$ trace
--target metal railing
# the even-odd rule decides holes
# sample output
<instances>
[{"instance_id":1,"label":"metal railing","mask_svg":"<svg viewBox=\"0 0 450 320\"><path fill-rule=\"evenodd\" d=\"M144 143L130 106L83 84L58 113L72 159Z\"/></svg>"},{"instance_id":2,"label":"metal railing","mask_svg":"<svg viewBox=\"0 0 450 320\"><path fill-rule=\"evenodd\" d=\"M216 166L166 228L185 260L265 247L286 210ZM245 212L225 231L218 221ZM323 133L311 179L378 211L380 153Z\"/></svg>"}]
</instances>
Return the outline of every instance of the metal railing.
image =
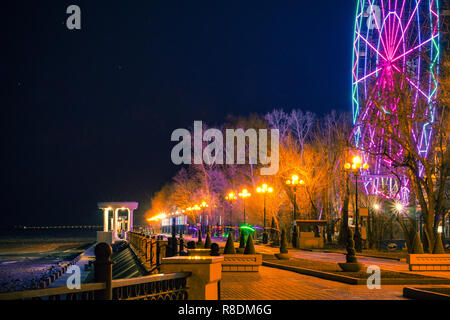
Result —
<instances>
[{"instance_id":1,"label":"metal railing","mask_svg":"<svg viewBox=\"0 0 450 320\"><path fill-rule=\"evenodd\" d=\"M190 273L183 272L185 273L164 274L128 279L114 280L112 284L113 296L113 300L187 300L187 293L186 280ZM151 281L149 281L149 277L151 277Z\"/></svg>"},{"instance_id":2,"label":"metal railing","mask_svg":"<svg viewBox=\"0 0 450 320\"><path fill-rule=\"evenodd\" d=\"M58 287L42 289L19 291L16 292L0 293L0 300L94 300L95 296L98 296L96 292L104 290L106 286L105 283L91 283L87 284L82 284L80 289L70 289L66 287Z\"/></svg>"},{"instance_id":3,"label":"metal railing","mask_svg":"<svg viewBox=\"0 0 450 320\"><path fill-rule=\"evenodd\" d=\"M66 286L60 287L21 291L5 293L0 293L0 300L109 300L187 300L188 296L187 279L191 274L190 272L182 272L166 274L158 274L127 279L122 279L112 280L112 263L111 259L112 249L107 243L99 243L95 249L96 259L94 263L95 278L94 283L81 284L79 289L70 289Z\"/></svg>"},{"instance_id":4,"label":"metal railing","mask_svg":"<svg viewBox=\"0 0 450 320\"><path fill-rule=\"evenodd\" d=\"M182 272L184 273L161 274L128 279L112 280L112 300L187 300L187 293L186 280L190 273ZM103 300L101 292L106 289L105 283L89 283L87 284L82 284L80 289L70 289L66 287L60 287L32 290L20 291L8 293L0 293L0 300Z\"/></svg>"}]
</instances>

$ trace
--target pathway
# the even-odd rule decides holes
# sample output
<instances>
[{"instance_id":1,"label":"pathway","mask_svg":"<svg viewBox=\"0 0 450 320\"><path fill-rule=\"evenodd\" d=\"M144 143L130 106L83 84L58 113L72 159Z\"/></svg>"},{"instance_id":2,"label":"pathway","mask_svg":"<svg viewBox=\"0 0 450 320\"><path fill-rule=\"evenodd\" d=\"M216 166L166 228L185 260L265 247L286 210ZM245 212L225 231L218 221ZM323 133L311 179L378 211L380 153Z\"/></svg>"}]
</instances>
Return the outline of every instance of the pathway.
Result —
<instances>
[{"instance_id":1,"label":"pathway","mask_svg":"<svg viewBox=\"0 0 450 320\"><path fill-rule=\"evenodd\" d=\"M226 272L222 273L221 289L221 299L224 300L403 300L402 291L404 286L400 285L391 285L381 286L381 289L376 289L370 290L364 285L350 285L318 278L278 269L266 267L260 267L259 273L241 272Z\"/></svg>"},{"instance_id":2,"label":"pathway","mask_svg":"<svg viewBox=\"0 0 450 320\"><path fill-rule=\"evenodd\" d=\"M400 272L413 273L428 276L450 278L450 272L440 271L414 272L410 272L407 262L397 260L376 258L364 257L358 257L358 261L367 265L376 265L383 269L387 270ZM345 262L345 255L339 253L319 252L315 252L300 250L289 250L289 252L293 258L298 258L319 261L323 261L336 263L341 262ZM256 252L269 254L278 253L280 249L259 245L255 245Z\"/></svg>"}]
</instances>

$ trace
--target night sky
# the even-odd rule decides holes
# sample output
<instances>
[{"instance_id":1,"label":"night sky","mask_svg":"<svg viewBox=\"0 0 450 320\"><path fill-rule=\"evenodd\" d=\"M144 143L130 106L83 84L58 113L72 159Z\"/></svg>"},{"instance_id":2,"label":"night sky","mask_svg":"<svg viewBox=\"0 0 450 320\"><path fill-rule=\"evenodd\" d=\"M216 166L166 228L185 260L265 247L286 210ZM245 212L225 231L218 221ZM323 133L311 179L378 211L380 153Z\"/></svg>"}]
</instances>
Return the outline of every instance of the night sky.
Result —
<instances>
[{"instance_id":1,"label":"night sky","mask_svg":"<svg viewBox=\"0 0 450 320\"><path fill-rule=\"evenodd\" d=\"M351 111L350 86L354 1L248 1L168 1L78 1L35 1L3 1L0 16L0 91L2 143L2 225L18 225L102 224L102 217L96 209L96 201L139 201L141 209L136 212L138 219L149 207L150 197L180 169L171 163L170 152L173 145L169 137L174 129L191 127L194 120L202 120L213 126L222 123L227 115L263 114L275 108L297 108L323 113L332 109ZM81 7L81 30L68 30L66 26L66 9L71 3Z\"/></svg>"}]
</instances>

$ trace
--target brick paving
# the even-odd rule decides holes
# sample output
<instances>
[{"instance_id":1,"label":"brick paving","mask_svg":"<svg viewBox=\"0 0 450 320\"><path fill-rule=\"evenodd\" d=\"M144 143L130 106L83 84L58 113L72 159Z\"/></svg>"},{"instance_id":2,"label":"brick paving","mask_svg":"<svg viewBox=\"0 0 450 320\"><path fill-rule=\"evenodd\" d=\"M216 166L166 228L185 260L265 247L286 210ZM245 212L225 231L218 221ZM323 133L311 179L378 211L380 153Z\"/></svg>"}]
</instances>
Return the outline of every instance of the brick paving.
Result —
<instances>
[{"instance_id":1,"label":"brick paving","mask_svg":"<svg viewBox=\"0 0 450 320\"><path fill-rule=\"evenodd\" d=\"M351 285L300 274L284 270L267 267L260 267L260 273L240 272L222 272L221 299L226 300L405 300L402 294L403 288L407 285L382 285L380 290L375 289L371 290L364 285ZM410 272L407 263L403 261L365 257L358 257L358 261L367 265L377 265L383 269L393 271L418 274L428 276L450 278L450 272ZM338 253L314 252L299 250L288 250L292 257L319 261L334 262L345 262L345 255ZM279 249L261 245L255 245L255 249L259 253L271 254L278 253ZM214 239L215 242L223 242L225 239ZM422 285L414 285L414 287L427 287ZM196 241L196 237L191 239Z\"/></svg>"},{"instance_id":2,"label":"brick paving","mask_svg":"<svg viewBox=\"0 0 450 320\"><path fill-rule=\"evenodd\" d=\"M366 266L373 265L378 265L381 269L399 272L419 274L419 275L435 277L450 278L450 272L446 271L432 271L420 272L416 271L410 272L408 264L404 261L399 261L395 260L365 257L358 257L358 262L365 264ZM345 262L345 255L340 253L318 252L313 252L301 250L291 250L289 252L293 258L297 258L336 263L341 262ZM257 252L269 254L278 253L280 249L259 245L255 246Z\"/></svg>"},{"instance_id":3,"label":"brick paving","mask_svg":"<svg viewBox=\"0 0 450 320\"><path fill-rule=\"evenodd\" d=\"M375 289L371 290L363 285L349 285L337 282L299 274L293 272L267 267L260 267L259 273L241 272L226 272L222 273L221 291L221 299L226 300L401 300L405 299L402 295L403 286L396 285L382 286L380 290Z\"/></svg>"}]
</instances>

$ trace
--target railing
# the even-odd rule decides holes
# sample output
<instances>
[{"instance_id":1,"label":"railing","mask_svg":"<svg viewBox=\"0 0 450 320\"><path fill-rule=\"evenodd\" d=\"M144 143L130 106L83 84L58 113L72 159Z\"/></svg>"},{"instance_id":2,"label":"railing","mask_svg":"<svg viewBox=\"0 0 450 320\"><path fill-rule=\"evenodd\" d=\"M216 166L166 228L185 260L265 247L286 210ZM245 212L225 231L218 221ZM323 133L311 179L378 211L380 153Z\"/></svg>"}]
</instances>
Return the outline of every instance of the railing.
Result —
<instances>
[{"instance_id":1,"label":"railing","mask_svg":"<svg viewBox=\"0 0 450 320\"><path fill-rule=\"evenodd\" d=\"M166 254L168 242L161 239L154 239L137 232L128 232L127 237L131 248L148 272L154 272L159 269L161 263L161 259L167 256Z\"/></svg>"},{"instance_id":2,"label":"railing","mask_svg":"<svg viewBox=\"0 0 450 320\"><path fill-rule=\"evenodd\" d=\"M187 296L186 279L191 273L173 273L171 274L163 274L140 277L128 279L112 280L112 300L186 300ZM32 290L4 293L0 293L0 300L94 300L101 299L101 292L106 289L105 283L90 283L80 285L81 289L70 289L66 287L60 287Z\"/></svg>"},{"instance_id":3,"label":"railing","mask_svg":"<svg viewBox=\"0 0 450 320\"><path fill-rule=\"evenodd\" d=\"M130 279L114 280L112 284L113 300L187 300L187 295L186 278L191 274L185 272L183 273L179 273L155 275Z\"/></svg>"},{"instance_id":4,"label":"railing","mask_svg":"<svg viewBox=\"0 0 450 320\"><path fill-rule=\"evenodd\" d=\"M79 289L70 289L66 286L60 287L4 293L0 293L0 300L109 300L186 300L188 297L187 278L192 274L189 272L181 272L151 275L147 276L125 279L112 280L112 264L111 257L112 249L107 243L100 243L95 248L96 259L94 263L95 283L81 284Z\"/></svg>"},{"instance_id":5,"label":"railing","mask_svg":"<svg viewBox=\"0 0 450 320\"><path fill-rule=\"evenodd\" d=\"M58 287L42 289L20 291L7 293L0 293L0 300L30 300L28 299L37 300L94 300L95 296L99 296L95 292L104 290L106 286L105 283L92 283L88 284L84 284L80 285L81 289L70 289L66 287Z\"/></svg>"}]
</instances>

